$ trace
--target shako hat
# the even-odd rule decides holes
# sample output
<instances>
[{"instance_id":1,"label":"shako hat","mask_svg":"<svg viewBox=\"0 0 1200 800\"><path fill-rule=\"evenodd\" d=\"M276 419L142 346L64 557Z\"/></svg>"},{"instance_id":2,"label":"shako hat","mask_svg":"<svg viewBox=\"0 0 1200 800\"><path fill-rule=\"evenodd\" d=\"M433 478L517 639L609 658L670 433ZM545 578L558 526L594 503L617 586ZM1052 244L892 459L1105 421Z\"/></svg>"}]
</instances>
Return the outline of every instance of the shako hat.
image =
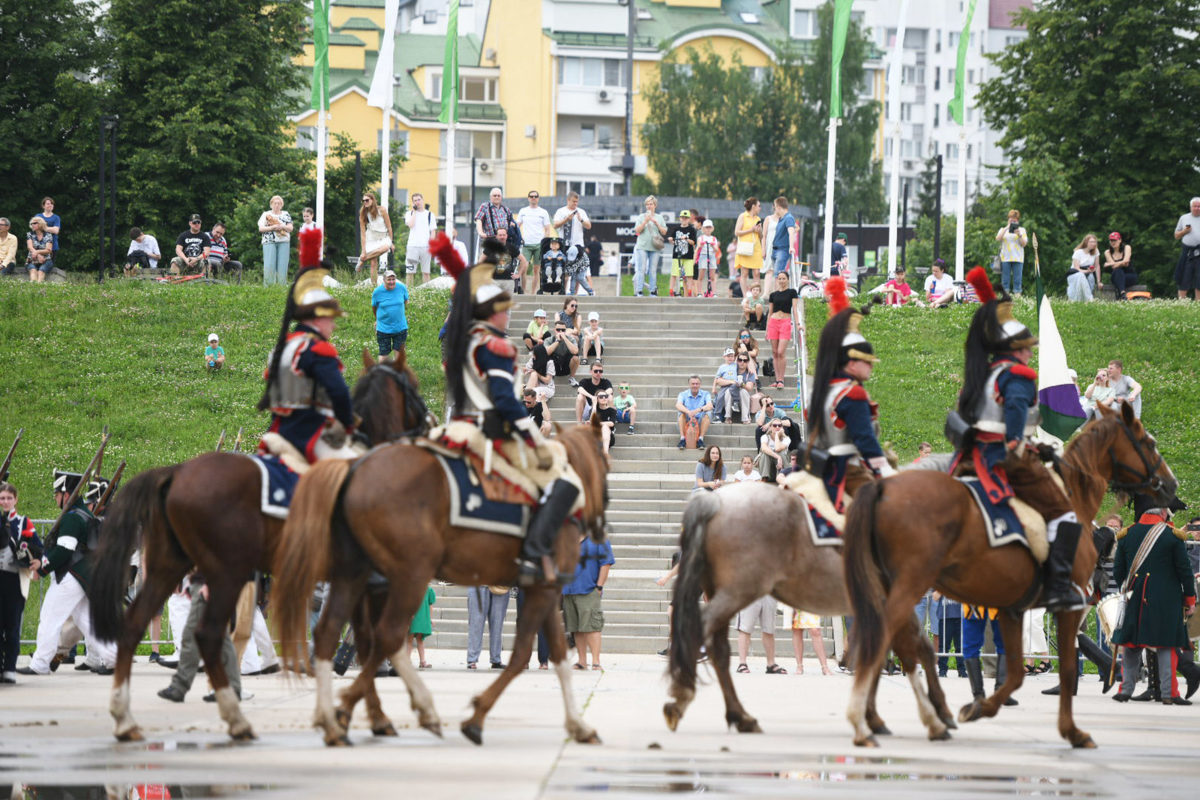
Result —
<instances>
[{"instance_id":1,"label":"shako hat","mask_svg":"<svg viewBox=\"0 0 1200 800\"><path fill-rule=\"evenodd\" d=\"M300 244L299 251L299 259L300 269L293 286L292 295L294 306L293 318L301 321L321 317L332 317L347 316L337 299L330 295L324 281L330 274L328 267L321 259L321 251L323 231L319 228L302 229L298 236Z\"/></svg>"},{"instance_id":2,"label":"shako hat","mask_svg":"<svg viewBox=\"0 0 1200 800\"><path fill-rule=\"evenodd\" d=\"M53 489L55 493L63 492L69 494L73 492L82 479L83 474L60 470L55 470L53 474Z\"/></svg>"},{"instance_id":3,"label":"shako hat","mask_svg":"<svg viewBox=\"0 0 1200 800\"><path fill-rule=\"evenodd\" d=\"M879 361L871 344L860 331L860 324L864 315L861 310L850 307L844 279L839 276L827 280L825 284L825 292L829 300L830 316L822 332L819 347L820 352L828 351L827 355L832 357L836 348L836 363L839 369L853 359L874 363Z\"/></svg>"},{"instance_id":4,"label":"shako hat","mask_svg":"<svg viewBox=\"0 0 1200 800\"><path fill-rule=\"evenodd\" d=\"M1035 346L1039 341L1027 327L1013 316L1012 298L1005 294L998 298L985 269L978 266L968 272L966 279L975 291L981 304L975 315L971 329L974 334L983 336L980 344L990 353L1009 352Z\"/></svg>"}]
</instances>

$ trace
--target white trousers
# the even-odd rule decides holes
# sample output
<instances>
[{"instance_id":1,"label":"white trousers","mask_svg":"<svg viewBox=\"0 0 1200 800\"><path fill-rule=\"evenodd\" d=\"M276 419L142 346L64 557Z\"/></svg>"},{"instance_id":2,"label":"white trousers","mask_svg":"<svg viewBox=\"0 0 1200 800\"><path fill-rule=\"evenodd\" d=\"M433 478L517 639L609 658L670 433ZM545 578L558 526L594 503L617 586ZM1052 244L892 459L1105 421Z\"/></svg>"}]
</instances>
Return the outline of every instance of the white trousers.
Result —
<instances>
[{"instance_id":1,"label":"white trousers","mask_svg":"<svg viewBox=\"0 0 1200 800\"><path fill-rule=\"evenodd\" d=\"M174 646L174 658L178 659L182 649L183 636L184 630L191 606L191 600L185 592L171 594L167 602L168 621Z\"/></svg>"},{"instance_id":2,"label":"white trousers","mask_svg":"<svg viewBox=\"0 0 1200 800\"><path fill-rule=\"evenodd\" d=\"M30 666L34 671L45 674L50 672L50 663L58 648L60 631L68 619L72 620L82 633L87 646L89 661L94 664L96 659L106 667L115 667L116 655L116 643L97 641L92 634L89 603L84 590L74 576L68 573L61 582L54 582L53 577L42 602L37 637L37 644Z\"/></svg>"},{"instance_id":3,"label":"white trousers","mask_svg":"<svg viewBox=\"0 0 1200 800\"><path fill-rule=\"evenodd\" d=\"M244 675L272 666L279 661L264 617L260 608L256 607L254 613L251 635L251 641L245 649L239 671Z\"/></svg>"}]
</instances>

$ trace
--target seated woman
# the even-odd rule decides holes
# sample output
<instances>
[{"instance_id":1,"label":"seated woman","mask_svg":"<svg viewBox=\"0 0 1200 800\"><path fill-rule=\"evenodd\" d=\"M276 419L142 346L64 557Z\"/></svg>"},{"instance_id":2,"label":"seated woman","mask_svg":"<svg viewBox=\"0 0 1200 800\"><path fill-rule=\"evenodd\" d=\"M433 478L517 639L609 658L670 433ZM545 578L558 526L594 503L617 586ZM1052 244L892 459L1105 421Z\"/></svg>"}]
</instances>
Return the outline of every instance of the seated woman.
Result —
<instances>
[{"instance_id":1,"label":"seated woman","mask_svg":"<svg viewBox=\"0 0 1200 800\"><path fill-rule=\"evenodd\" d=\"M945 271L945 262L940 258L935 260L931 267L931 273L926 279L924 286L927 302L931 308L941 307L955 301L956 295L954 280Z\"/></svg>"},{"instance_id":2,"label":"seated woman","mask_svg":"<svg viewBox=\"0 0 1200 800\"><path fill-rule=\"evenodd\" d=\"M706 450L704 455L699 459L695 471L695 484L692 492L706 490L711 491L721 487L727 480L727 474L720 448L716 445L711 445Z\"/></svg>"},{"instance_id":3,"label":"seated woman","mask_svg":"<svg viewBox=\"0 0 1200 800\"><path fill-rule=\"evenodd\" d=\"M1083 408L1088 419L1094 418L1098 415L1097 406L1102 405L1111 408L1115 398L1116 388L1111 383L1107 367L1102 367L1097 371L1094 381L1087 387L1081 400Z\"/></svg>"},{"instance_id":4,"label":"seated woman","mask_svg":"<svg viewBox=\"0 0 1200 800\"><path fill-rule=\"evenodd\" d=\"M785 461L791 442L788 436L784 433L782 420L773 419L769 422L767 433L761 440L757 462L757 468L765 481L774 482L779 472L784 469Z\"/></svg>"},{"instance_id":5,"label":"seated woman","mask_svg":"<svg viewBox=\"0 0 1200 800\"><path fill-rule=\"evenodd\" d=\"M1099 267L1099 254L1097 239L1095 235L1089 233L1085 236L1073 253L1072 258L1072 264L1067 276L1068 301L1087 302L1092 300L1096 277Z\"/></svg>"},{"instance_id":6,"label":"seated woman","mask_svg":"<svg viewBox=\"0 0 1200 800\"><path fill-rule=\"evenodd\" d=\"M1122 234L1118 230L1109 234L1109 248L1104 255L1105 260L1104 268L1112 270L1112 280L1117 301L1126 299L1126 291L1128 287L1137 283L1137 274L1132 268L1132 255L1131 246L1125 242Z\"/></svg>"}]
</instances>

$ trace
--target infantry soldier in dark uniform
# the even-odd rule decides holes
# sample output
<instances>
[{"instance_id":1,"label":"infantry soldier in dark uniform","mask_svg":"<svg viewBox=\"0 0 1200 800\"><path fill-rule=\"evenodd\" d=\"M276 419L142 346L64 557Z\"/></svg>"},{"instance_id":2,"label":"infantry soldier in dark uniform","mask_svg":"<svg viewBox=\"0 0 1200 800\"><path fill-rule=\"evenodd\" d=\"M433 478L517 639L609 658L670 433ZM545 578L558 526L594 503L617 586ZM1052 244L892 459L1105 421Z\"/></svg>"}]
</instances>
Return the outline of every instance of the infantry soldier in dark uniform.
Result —
<instances>
[{"instance_id":1,"label":"infantry soldier in dark uniform","mask_svg":"<svg viewBox=\"0 0 1200 800\"><path fill-rule=\"evenodd\" d=\"M953 442L960 449L955 458L955 471L978 476L993 504L1004 503L1014 495L1030 505L1046 519L1050 553L1045 566L1045 587L1039 604L1052 612L1082 609L1087 601L1083 590L1071 581L1076 547L1082 530L1069 500L1034 452L1027 452L1026 441L1038 426L1037 373L1027 365L1038 340L1023 324L1013 318L1011 298L997 299L985 271L977 266L966 276L983 303L974 315L965 346L964 384L957 407L947 424L947 433L962 440Z\"/></svg>"},{"instance_id":2,"label":"infantry soldier in dark uniform","mask_svg":"<svg viewBox=\"0 0 1200 800\"><path fill-rule=\"evenodd\" d=\"M53 580L47 590L41 607L36 649L29 666L19 669L19 673L29 675L43 675L51 673L51 661L58 649L60 629L69 618L78 627L87 644L90 660L99 665L94 670L100 674L112 674L116 656L115 643L96 641L91 632L90 610L86 593L91 564L88 554L96 545L99 522L86 505L90 496L93 503L102 496L108 484L101 480L94 481L69 509L65 508L82 476L76 473L56 471L54 475L55 503L65 512L56 535L47 545L40 572L53 574Z\"/></svg>"},{"instance_id":3,"label":"infantry soldier in dark uniform","mask_svg":"<svg viewBox=\"0 0 1200 800\"><path fill-rule=\"evenodd\" d=\"M1191 705L1189 700L1172 695L1172 681L1175 670L1176 647L1190 647L1184 620L1194 612L1196 601L1195 581L1190 568L1182 531L1175 530L1169 523L1172 513L1170 509L1151 507L1153 503L1138 496L1136 505L1141 513L1137 522L1119 533L1113 568L1113 580L1123 586L1131 571L1130 594L1122 621L1112 636L1113 644L1123 645L1122 656L1123 677L1120 689L1113 699L1119 702L1129 701L1139 672L1140 649L1145 647L1151 679L1151 695L1165 704Z\"/></svg>"}]
</instances>

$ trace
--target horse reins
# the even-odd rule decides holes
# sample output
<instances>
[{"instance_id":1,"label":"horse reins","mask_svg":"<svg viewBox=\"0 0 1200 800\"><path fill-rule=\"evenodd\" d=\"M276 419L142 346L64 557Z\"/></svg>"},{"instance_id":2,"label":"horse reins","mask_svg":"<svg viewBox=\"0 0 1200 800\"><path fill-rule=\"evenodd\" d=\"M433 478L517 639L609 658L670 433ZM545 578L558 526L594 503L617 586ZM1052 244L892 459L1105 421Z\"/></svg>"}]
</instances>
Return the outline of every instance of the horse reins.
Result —
<instances>
[{"instance_id":1,"label":"horse reins","mask_svg":"<svg viewBox=\"0 0 1200 800\"><path fill-rule=\"evenodd\" d=\"M1126 435L1139 457L1146 472L1141 481L1136 483L1120 481L1116 478L1121 471L1138 476L1138 470L1118 460L1111 444L1108 449L1109 455L1113 465L1114 476L1109 483L1115 490L1125 492L1137 492L1144 489L1148 489L1156 493L1161 493L1164 487L1163 480L1156 474L1164 462L1163 456L1156 452L1157 460L1152 464L1150 458L1146 455L1145 439L1137 440L1123 419L1121 429Z\"/></svg>"},{"instance_id":2,"label":"horse reins","mask_svg":"<svg viewBox=\"0 0 1200 800\"><path fill-rule=\"evenodd\" d=\"M381 363L373 367L395 382L405 399L405 417L404 424L408 424L410 420L415 420L412 425L404 430L389 437L389 441L395 441L399 439L423 435L430 427L429 420L430 414L424 401L407 374L401 372L386 364Z\"/></svg>"}]
</instances>

